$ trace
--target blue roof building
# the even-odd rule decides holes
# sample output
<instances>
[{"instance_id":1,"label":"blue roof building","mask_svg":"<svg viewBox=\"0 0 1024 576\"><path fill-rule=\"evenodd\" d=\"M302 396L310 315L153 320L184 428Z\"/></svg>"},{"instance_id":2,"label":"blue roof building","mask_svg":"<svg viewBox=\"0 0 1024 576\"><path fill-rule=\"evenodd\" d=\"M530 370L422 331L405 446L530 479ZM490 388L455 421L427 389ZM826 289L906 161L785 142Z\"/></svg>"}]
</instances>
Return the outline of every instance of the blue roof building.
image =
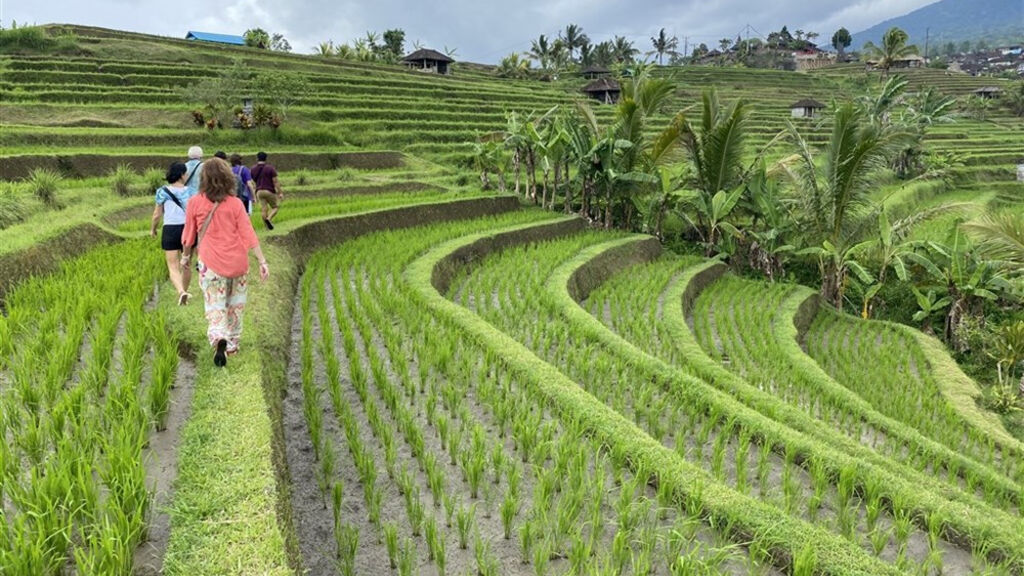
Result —
<instances>
[{"instance_id":1,"label":"blue roof building","mask_svg":"<svg viewBox=\"0 0 1024 576\"><path fill-rule=\"evenodd\" d=\"M186 38L188 40L192 40L212 42L236 45L246 45L243 36L192 31L188 31Z\"/></svg>"}]
</instances>

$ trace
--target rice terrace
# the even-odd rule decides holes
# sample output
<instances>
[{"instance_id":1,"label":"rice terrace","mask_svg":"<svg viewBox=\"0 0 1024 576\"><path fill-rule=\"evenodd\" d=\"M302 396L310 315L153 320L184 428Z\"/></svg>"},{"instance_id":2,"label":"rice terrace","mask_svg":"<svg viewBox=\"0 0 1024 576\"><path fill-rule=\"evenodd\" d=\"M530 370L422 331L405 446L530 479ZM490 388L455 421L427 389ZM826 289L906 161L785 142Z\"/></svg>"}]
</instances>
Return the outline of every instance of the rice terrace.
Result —
<instances>
[{"instance_id":1,"label":"rice terrace","mask_svg":"<svg viewBox=\"0 0 1024 576\"><path fill-rule=\"evenodd\" d=\"M489 66L406 42L399 29L300 55L280 36L249 29L240 45L190 32L190 39L59 23L0 29L0 574L9 575L814 575L1024 575L1024 82L1015 70L966 72L977 50L914 49L898 27L855 53L839 31L832 39L779 32L684 48L663 30L643 46L620 37L587 39L575 24ZM240 154L249 167L262 149L279 175L279 211L269 224L257 204L250 215L262 252L251 252L243 330L237 354L209 338L198 274L184 298L168 278L177 257L162 254L154 195L192 146L201 146L205 180L216 150ZM1018 39L1002 56L1024 67Z\"/></svg>"}]
</instances>

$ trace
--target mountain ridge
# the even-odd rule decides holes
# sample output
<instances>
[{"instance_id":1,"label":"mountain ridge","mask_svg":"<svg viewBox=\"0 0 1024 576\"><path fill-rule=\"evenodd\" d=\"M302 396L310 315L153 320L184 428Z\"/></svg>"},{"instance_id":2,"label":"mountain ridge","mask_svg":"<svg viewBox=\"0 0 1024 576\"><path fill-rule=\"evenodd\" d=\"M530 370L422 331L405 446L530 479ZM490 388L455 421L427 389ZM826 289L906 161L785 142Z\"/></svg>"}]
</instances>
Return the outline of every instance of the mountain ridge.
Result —
<instances>
[{"instance_id":1,"label":"mountain ridge","mask_svg":"<svg viewBox=\"0 0 1024 576\"><path fill-rule=\"evenodd\" d=\"M1024 0L941 0L900 16L888 19L853 35L852 47L859 48L869 41L878 44L884 32L895 25L910 34L910 43L916 44L923 54L927 41L930 53L935 54L940 46L949 42L961 43L966 40L973 43L984 39L990 46L1020 42L1024 35Z\"/></svg>"}]
</instances>

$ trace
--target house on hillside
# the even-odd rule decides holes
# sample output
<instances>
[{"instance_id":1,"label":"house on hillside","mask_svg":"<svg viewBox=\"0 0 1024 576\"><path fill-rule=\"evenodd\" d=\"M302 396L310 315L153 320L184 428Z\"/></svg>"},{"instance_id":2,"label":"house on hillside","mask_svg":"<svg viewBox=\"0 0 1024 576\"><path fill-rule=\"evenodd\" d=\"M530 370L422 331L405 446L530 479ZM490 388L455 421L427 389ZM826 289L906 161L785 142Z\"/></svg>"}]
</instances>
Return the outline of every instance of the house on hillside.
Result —
<instances>
[{"instance_id":1,"label":"house on hillside","mask_svg":"<svg viewBox=\"0 0 1024 576\"><path fill-rule=\"evenodd\" d=\"M909 55L909 56L892 61L890 65L890 69L900 69L923 68L926 64L926 60L922 57L918 55ZM867 66L870 68L878 68L878 60L867 60Z\"/></svg>"},{"instance_id":2,"label":"house on hillside","mask_svg":"<svg viewBox=\"0 0 1024 576\"><path fill-rule=\"evenodd\" d=\"M926 61L924 57L917 55L910 55L903 58L897 59L892 62L891 68L897 69L918 68L922 68L926 65Z\"/></svg>"},{"instance_id":3,"label":"house on hillside","mask_svg":"<svg viewBox=\"0 0 1024 576\"><path fill-rule=\"evenodd\" d=\"M245 41L242 36L234 35L212 33L192 31L188 31L185 40L191 40L245 46Z\"/></svg>"},{"instance_id":4,"label":"house on hillside","mask_svg":"<svg viewBox=\"0 0 1024 576\"><path fill-rule=\"evenodd\" d=\"M451 58L435 50L424 48L416 51L404 57L401 61L411 68L425 72L441 74L445 75L449 74L449 64L456 62Z\"/></svg>"},{"instance_id":5,"label":"house on hillside","mask_svg":"<svg viewBox=\"0 0 1024 576\"><path fill-rule=\"evenodd\" d=\"M586 85L582 90L585 93L590 97L601 102L608 104L613 104L617 102L621 93L621 86L616 80L608 78L601 78L593 81Z\"/></svg>"},{"instance_id":6,"label":"house on hillside","mask_svg":"<svg viewBox=\"0 0 1024 576\"><path fill-rule=\"evenodd\" d=\"M813 99L807 98L808 99L803 99L791 105L791 116L794 118L814 118L820 116L820 111L826 108L825 105Z\"/></svg>"},{"instance_id":7,"label":"house on hillside","mask_svg":"<svg viewBox=\"0 0 1024 576\"><path fill-rule=\"evenodd\" d=\"M610 74L610 70L604 67L597 65L593 65L584 69L582 72L584 78L592 80L607 76Z\"/></svg>"},{"instance_id":8,"label":"house on hillside","mask_svg":"<svg viewBox=\"0 0 1024 576\"><path fill-rule=\"evenodd\" d=\"M990 86L986 86L973 91L973 94L981 98L986 99L990 99L999 98L1002 93L1002 89L998 87Z\"/></svg>"}]
</instances>

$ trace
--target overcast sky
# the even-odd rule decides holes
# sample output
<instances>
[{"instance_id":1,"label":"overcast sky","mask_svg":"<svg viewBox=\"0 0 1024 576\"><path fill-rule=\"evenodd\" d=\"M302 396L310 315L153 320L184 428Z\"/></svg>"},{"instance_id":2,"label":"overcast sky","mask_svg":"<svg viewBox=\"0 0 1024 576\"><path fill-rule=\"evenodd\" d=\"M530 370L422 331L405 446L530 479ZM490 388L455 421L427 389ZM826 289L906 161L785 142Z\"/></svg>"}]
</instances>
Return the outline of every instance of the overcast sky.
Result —
<instances>
[{"instance_id":1,"label":"overcast sky","mask_svg":"<svg viewBox=\"0 0 1024 576\"><path fill-rule=\"evenodd\" d=\"M820 33L819 44L827 44L833 32L842 25L854 33L886 19L912 11L936 0L517 0L498 2L491 0L437 0L433 1L371 0L177 0L169 3L165 0L0 0L0 20L8 27L13 19L19 23L73 23L181 37L189 30L238 34L253 26L284 34L296 52L309 54L319 41L347 42L368 32L400 27L406 32L407 48L415 41L434 49L456 48L456 59L494 64L511 51L528 51L531 40L540 34L555 35L569 23L577 23L594 42L620 35L630 38L642 52L650 49L650 38L662 27L679 38L681 50L686 36L690 45L703 42L713 46L721 38L742 35L763 36L785 24L793 31L801 29Z\"/></svg>"}]
</instances>

